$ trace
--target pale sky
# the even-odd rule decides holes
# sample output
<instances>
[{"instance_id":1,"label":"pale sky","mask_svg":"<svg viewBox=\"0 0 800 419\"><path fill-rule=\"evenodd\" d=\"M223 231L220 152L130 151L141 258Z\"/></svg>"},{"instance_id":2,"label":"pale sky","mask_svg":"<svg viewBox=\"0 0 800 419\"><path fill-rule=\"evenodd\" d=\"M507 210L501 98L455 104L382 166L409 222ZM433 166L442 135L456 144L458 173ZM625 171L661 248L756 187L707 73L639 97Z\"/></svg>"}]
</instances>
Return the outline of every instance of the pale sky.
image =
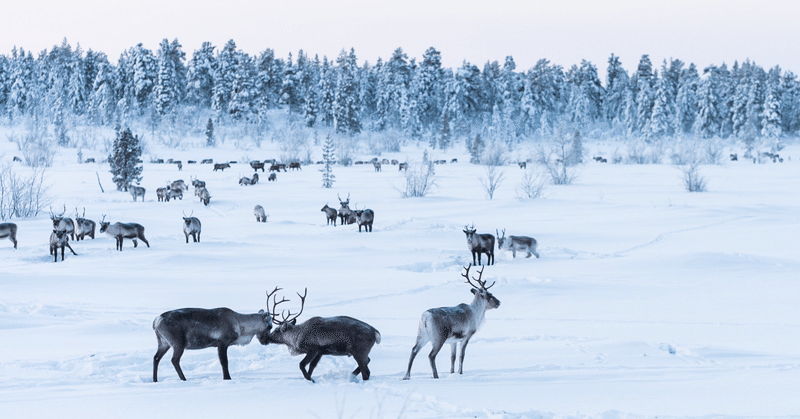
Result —
<instances>
[{"instance_id":1,"label":"pale sky","mask_svg":"<svg viewBox=\"0 0 800 419\"><path fill-rule=\"evenodd\" d=\"M732 63L749 58L766 69L776 65L800 75L800 56L797 45L800 35L800 2L789 0L637 0L552 0L548 1L472 0L415 0L397 1L363 0L322 1L312 0L254 1L244 0L40 0L6 1L0 7L0 53L8 55L14 45L36 53L60 43L65 36L71 45L106 53L114 64L123 50L140 43L154 52L163 38L178 38L188 58L207 40L219 48L232 38L240 49L254 55L270 47L282 58L301 49L310 54L335 58L342 48L354 48L360 64L388 58L398 46L417 60L431 45L441 52L445 67L457 67L464 59L482 68L486 60L503 62L506 55L513 55L519 71L532 67L541 57L567 68L585 58L595 64L604 80L608 57L614 52L629 72L634 69L642 54L649 54L654 66L671 57L697 64L700 69L710 64Z\"/></svg>"}]
</instances>

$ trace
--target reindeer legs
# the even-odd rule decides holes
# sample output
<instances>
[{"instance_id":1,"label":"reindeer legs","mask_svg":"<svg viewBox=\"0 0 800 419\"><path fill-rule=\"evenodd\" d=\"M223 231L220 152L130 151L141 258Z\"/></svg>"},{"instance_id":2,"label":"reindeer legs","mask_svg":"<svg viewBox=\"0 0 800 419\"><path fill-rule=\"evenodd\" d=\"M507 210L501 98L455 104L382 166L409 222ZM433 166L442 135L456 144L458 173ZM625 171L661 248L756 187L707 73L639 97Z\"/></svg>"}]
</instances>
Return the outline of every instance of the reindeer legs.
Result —
<instances>
[{"instance_id":1,"label":"reindeer legs","mask_svg":"<svg viewBox=\"0 0 800 419\"><path fill-rule=\"evenodd\" d=\"M450 374L454 374L454 367L456 359L457 345L457 341L452 343L451 344L451 363Z\"/></svg>"},{"instance_id":2,"label":"reindeer legs","mask_svg":"<svg viewBox=\"0 0 800 419\"><path fill-rule=\"evenodd\" d=\"M227 351L228 347L224 345L220 345L218 348L218 356L222 367L223 373L223 380L230 380L231 378L229 373Z\"/></svg>"},{"instance_id":3,"label":"reindeer legs","mask_svg":"<svg viewBox=\"0 0 800 419\"><path fill-rule=\"evenodd\" d=\"M313 358L322 357L315 352L310 352L306 354L306 355L300 363L299 366L303 374L304 378L312 382L316 382L311 378L311 372L313 372L313 368L316 364L312 362L312 366L308 372L306 370L306 365L307 365L315 359ZM317 361L318 363L318 358Z\"/></svg>"},{"instance_id":4,"label":"reindeer legs","mask_svg":"<svg viewBox=\"0 0 800 419\"><path fill-rule=\"evenodd\" d=\"M403 379L404 380L409 380L412 366L414 360L416 356L424 345L427 344L428 340L423 338L422 334L418 334L416 342L413 348L409 359L408 368L407 372Z\"/></svg>"},{"instance_id":5,"label":"reindeer legs","mask_svg":"<svg viewBox=\"0 0 800 419\"><path fill-rule=\"evenodd\" d=\"M157 378L158 366L160 361L169 349L171 347L165 342L164 342L160 335L157 335L158 343L158 348L153 360L153 382L158 382Z\"/></svg>"},{"instance_id":6,"label":"reindeer legs","mask_svg":"<svg viewBox=\"0 0 800 419\"><path fill-rule=\"evenodd\" d=\"M187 381L180 366L180 360L182 355L184 351L184 347L173 347L173 355L171 361L179 377L183 381Z\"/></svg>"},{"instance_id":7,"label":"reindeer legs","mask_svg":"<svg viewBox=\"0 0 800 419\"><path fill-rule=\"evenodd\" d=\"M461 347L460 354L459 367L458 372L459 374L463 374L463 366L465 354L465 350L471 336L469 336L463 340Z\"/></svg>"},{"instance_id":8,"label":"reindeer legs","mask_svg":"<svg viewBox=\"0 0 800 419\"><path fill-rule=\"evenodd\" d=\"M443 341L439 342L434 340L432 343L432 349L428 356L432 370L434 380L435 379L439 379L438 374L436 366L435 359L445 342Z\"/></svg>"}]
</instances>

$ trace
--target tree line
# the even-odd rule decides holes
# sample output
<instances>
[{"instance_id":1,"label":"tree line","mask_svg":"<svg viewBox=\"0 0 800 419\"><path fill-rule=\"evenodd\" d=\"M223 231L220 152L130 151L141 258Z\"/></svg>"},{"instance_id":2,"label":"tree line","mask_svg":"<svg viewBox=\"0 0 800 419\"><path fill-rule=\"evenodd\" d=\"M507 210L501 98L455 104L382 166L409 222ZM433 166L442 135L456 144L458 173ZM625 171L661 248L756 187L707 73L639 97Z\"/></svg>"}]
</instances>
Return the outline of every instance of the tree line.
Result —
<instances>
[{"instance_id":1,"label":"tree line","mask_svg":"<svg viewBox=\"0 0 800 419\"><path fill-rule=\"evenodd\" d=\"M518 71L513 57L485 63L482 69L466 61L458 68L443 68L440 51L428 48L418 62L398 47L386 61L358 64L354 49L344 50L333 60L299 51L295 56L277 57L271 48L253 56L238 49L233 39L220 48L206 42L188 58L178 40L163 40L155 52L138 45L124 51L114 65L104 53L71 46L66 40L37 54L15 47L9 55L0 55L0 120L11 126L27 119L53 124L55 138L65 146L68 128L76 125L125 127L133 120L150 122L154 126L200 112L220 123L266 126L270 112L280 108L307 127L325 127L342 134L395 129L414 139L428 138L432 146L447 147L453 136L468 137L479 132L507 143L551 135L559 124L568 124L587 133L594 131L647 140L678 137L755 139L762 138L777 145L782 137L797 135L800 125L800 86L796 75L777 66L767 70L750 61L708 66L701 70L678 59L664 60L659 69L643 54L633 72L625 71L619 58L612 54L607 61L605 80L601 81L597 65L585 60L566 69L543 58L527 71Z\"/></svg>"}]
</instances>

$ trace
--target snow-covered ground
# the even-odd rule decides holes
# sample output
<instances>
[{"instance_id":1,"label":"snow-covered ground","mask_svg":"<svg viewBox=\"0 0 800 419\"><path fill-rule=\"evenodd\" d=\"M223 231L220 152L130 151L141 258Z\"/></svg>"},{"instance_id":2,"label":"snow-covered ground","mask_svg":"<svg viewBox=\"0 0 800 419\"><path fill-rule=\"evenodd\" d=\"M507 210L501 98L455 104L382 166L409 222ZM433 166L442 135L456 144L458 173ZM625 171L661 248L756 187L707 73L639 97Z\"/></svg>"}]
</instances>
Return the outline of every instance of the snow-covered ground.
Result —
<instances>
[{"instance_id":1,"label":"snow-covered ground","mask_svg":"<svg viewBox=\"0 0 800 419\"><path fill-rule=\"evenodd\" d=\"M55 208L86 208L87 219L143 223L151 248L126 241L123 252L114 251L114 241L106 235L71 244L78 254L54 264L46 246L52 226L46 213L35 219L17 220L19 248L0 240L0 418L103 417L124 418L169 417L213 418L257 414L264 417L439 418L800 416L800 240L800 148L792 144L780 154L793 158L781 164L736 162L702 167L710 191L691 194L683 190L678 170L669 165L585 164L574 186L547 186L545 199L521 201L515 198L522 171L511 164L493 200L487 200L479 182L484 168L469 164L466 154L432 152L432 158L458 158L461 163L436 166L439 186L427 198L401 199L403 179L393 165L376 174L371 165L334 168L334 189L322 189L319 165L278 175L278 181L239 187L238 176L253 173L245 164L217 173L208 165L187 165L187 159L241 160L244 152L231 149L160 150L159 157L184 160L182 173L173 165L144 164L145 203L135 201L112 186L107 164L75 164L75 150L61 150L48 174ZM297 292L308 286L307 306L299 321L314 316L350 315L380 329L383 341L371 351L371 380L351 382L352 357L324 357L315 371L316 385L303 379L298 367L301 356L291 356L284 346L252 344L229 349L231 381L223 381L215 349L186 351L181 362L188 381L180 382L167 357L160 363L160 383L152 383L152 358L157 346L151 323L160 312L183 307L227 307L246 314L265 308L265 292L279 286L298 309ZM541 259L525 259L497 250L497 263L484 269L502 306L487 313L485 324L468 346L463 375L449 375L449 351L446 346L438 356L439 380L432 380L425 347L414 363L411 380L402 382L421 313L429 308L469 302L472 296L460 273L471 260L462 227L473 222L478 232L529 235L538 239ZM351 204L375 210L374 232L359 234L355 226L327 226L320 208L350 194ZM157 203L154 190L168 181L192 176L205 180L213 199L207 208L189 193L181 202ZM183 212L199 217L204 225L200 244L186 243L181 230ZM260 203L270 216L268 224L256 223L251 210ZM278 157L278 151L266 149L246 152L252 160ZM383 158L419 159L421 150L404 150ZM589 151L608 154L614 146L588 144ZM10 161L14 150L4 143L2 162ZM106 193L100 193L95 172L99 172Z\"/></svg>"}]
</instances>

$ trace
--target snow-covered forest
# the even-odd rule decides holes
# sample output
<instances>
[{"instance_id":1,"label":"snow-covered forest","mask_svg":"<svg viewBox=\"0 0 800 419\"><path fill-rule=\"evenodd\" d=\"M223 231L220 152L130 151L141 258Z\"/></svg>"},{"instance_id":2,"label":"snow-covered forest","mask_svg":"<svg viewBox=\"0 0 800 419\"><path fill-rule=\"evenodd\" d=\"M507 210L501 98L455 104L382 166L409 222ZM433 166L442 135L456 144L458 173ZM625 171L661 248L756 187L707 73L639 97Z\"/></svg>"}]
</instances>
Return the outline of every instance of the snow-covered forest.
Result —
<instances>
[{"instance_id":1,"label":"snow-covered forest","mask_svg":"<svg viewBox=\"0 0 800 419\"><path fill-rule=\"evenodd\" d=\"M385 60L359 63L355 50L344 50L335 58L314 56L303 51L278 58L271 48L254 55L239 50L232 39L220 47L207 42L189 56L178 40L163 40L154 52L139 44L123 52L115 62L104 53L71 46L67 40L39 54L16 47L7 55L0 55L0 118L6 124L41 131L42 122L51 128L37 136L50 138L61 146L96 148L99 140L93 137L92 128L134 126L162 145L176 148L187 135L203 136L211 117L218 128L235 127L237 136L257 143L272 136L277 128L269 116L276 108L286 112L293 127L305 126L343 134L394 132L405 141L414 139L443 150L462 139L468 148L479 133L484 142L509 145L546 138L565 126L590 138L620 138L653 141L673 138L726 139L742 140L749 151L757 141L777 152L782 137L795 136L800 128L800 83L796 75L777 66L766 70L750 60L700 68L677 59L655 63L645 54L637 63L624 63L612 54L604 64L583 61L566 69L541 58L531 69L519 69L511 56L481 65L464 61L460 68L443 68L441 52L430 47L419 59L398 48ZM398 151L398 140L381 143L385 151Z\"/></svg>"}]
</instances>

